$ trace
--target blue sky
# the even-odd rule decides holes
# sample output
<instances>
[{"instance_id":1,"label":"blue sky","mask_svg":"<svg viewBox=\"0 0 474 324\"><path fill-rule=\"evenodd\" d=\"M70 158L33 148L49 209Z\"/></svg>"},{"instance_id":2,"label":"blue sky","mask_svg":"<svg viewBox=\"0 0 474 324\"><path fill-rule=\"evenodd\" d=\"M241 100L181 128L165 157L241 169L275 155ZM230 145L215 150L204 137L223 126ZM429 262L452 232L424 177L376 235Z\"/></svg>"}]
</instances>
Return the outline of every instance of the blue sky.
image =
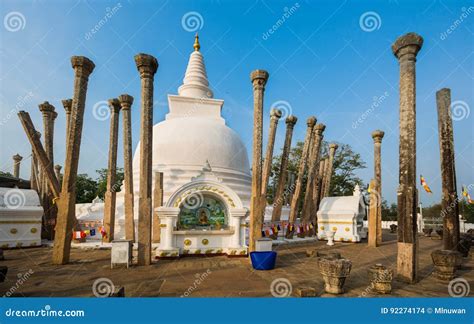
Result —
<instances>
[{"instance_id":1,"label":"blue sky","mask_svg":"<svg viewBox=\"0 0 474 324\"><path fill-rule=\"evenodd\" d=\"M265 97L265 130L268 124L268 115L273 103L283 101L288 103L286 110L299 117L293 138L303 140L306 118L313 114L326 126L325 139L350 144L367 163L368 168L357 173L368 183L373 174L373 144L370 132L381 128L386 134L382 144L383 174L383 196L390 202L395 201L398 182L398 64L389 47L399 35L412 31L424 36L424 45L418 56L417 69L417 171L424 176L435 194L420 193L425 206L439 201L441 188L435 92L444 87L452 88L452 100L457 102L458 120L454 121L457 175L459 185L474 183L473 161L474 113L470 111L474 104L474 54L474 3L470 1L145 1L2 1L1 6L0 90L1 130L0 170L12 171L12 155L18 152L25 157L21 176L28 177L30 147L16 115L17 108L29 111L37 128L41 128L41 117L37 105L46 100L55 106L59 114L55 130L55 162L61 164L64 159L65 113L59 100L72 97L73 73L69 60L72 55L86 55L97 64L89 83L79 170L95 177L95 170L107 166L109 121L98 120L92 113L95 104L123 93L131 94L136 100L132 109L134 150L139 140L139 109L140 83L133 56L141 51L158 57L160 66L155 78L154 123L163 120L167 110L167 94L176 94L183 77L196 28L200 35L201 49L206 61L208 75L215 97L225 100L223 114L229 126L237 131L251 152L252 128L252 93L249 75L253 69L266 69L270 74ZM284 138L284 126L281 122L275 147L281 148ZM359 118L373 106L374 100L379 104L358 123ZM121 145L119 145L119 165L123 164ZM103 23L107 12L110 17ZM96 32L88 35L94 27Z\"/></svg>"}]
</instances>

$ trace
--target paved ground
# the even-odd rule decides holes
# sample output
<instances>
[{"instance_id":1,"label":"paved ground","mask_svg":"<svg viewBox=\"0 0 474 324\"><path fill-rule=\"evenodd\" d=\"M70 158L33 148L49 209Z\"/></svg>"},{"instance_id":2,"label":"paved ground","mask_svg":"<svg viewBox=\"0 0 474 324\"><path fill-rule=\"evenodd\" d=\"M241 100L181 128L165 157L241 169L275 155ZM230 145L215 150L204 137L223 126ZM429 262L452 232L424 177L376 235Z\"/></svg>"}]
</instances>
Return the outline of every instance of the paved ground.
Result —
<instances>
[{"instance_id":1,"label":"paved ground","mask_svg":"<svg viewBox=\"0 0 474 324\"><path fill-rule=\"evenodd\" d=\"M50 247L10 250L5 251L5 261L0 261L0 265L7 265L9 269L5 282L0 284L0 297L8 292L13 296L93 296L93 284L97 279L106 278L112 281L115 286L124 286L126 296L150 296L235 297L272 296L270 290L272 281L283 278L290 282L294 293L295 289L305 286L315 288L319 296L328 297L323 291L323 281L317 267L316 257L306 257L306 250L310 249L338 251L353 262L352 271L345 284L346 292L343 296L353 297L362 296L373 296L368 288L367 268L377 262L396 269L396 235L384 233L384 244L378 248L370 248L364 243L337 243L332 247L325 246L325 242L308 243L293 245L282 245L277 247L278 257L276 269L271 271L253 271L247 258L207 257L187 257L176 260L161 260L148 267L133 267L129 269L110 269L110 250L95 250L73 249L70 264L63 266L54 266L50 263L52 250ZM441 241L420 237L420 280L417 284L409 285L394 280L392 296L448 296L448 284L439 281L430 275L433 268L430 255L431 251L441 248ZM467 280L471 286L470 296L474 296L474 260L465 258L463 269L458 271L458 276Z\"/></svg>"}]
</instances>

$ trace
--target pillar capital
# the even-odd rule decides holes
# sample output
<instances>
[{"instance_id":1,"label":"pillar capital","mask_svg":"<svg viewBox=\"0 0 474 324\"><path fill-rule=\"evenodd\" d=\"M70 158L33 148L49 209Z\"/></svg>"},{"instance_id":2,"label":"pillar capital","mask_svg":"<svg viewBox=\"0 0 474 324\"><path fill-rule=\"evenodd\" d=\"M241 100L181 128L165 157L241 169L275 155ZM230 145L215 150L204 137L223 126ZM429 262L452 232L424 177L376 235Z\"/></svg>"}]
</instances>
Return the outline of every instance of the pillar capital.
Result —
<instances>
[{"instance_id":1,"label":"pillar capital","mask_svg":"<svg viewBox=\"0 0 474 324\"><path fill-rule=\"evenodd\" d=\"M141 78L152 78L153 76L156 72L159 66L158 61L154 56L148 54L140 53L136 55L135 55L134 59Z\"/></svg>"},{"instance_id":2,"label":"pillar capital","mask_svg":"<svg viewBox=\"0 0 474 324\"><path fill-rule=\"evenodd\" d=\"M408 54L407 58L411 56L416 56L418 52L421 48L423 44L423 38L419 35L415 33L411 32L399 37L392 45L392 50L395 56L400 60Z\"/></svg>"},{"instance_id":3,"label":"pillar capital","mask_svg":"<svg viewBox=\"0 0 474 324\"><path fill-rule=\"evenodd\" d=\"M330 151L331 150L335 150L333 151L337 150L338 146L338 144L334 143L333 143L329 144Z\"/></svg>"},{"instance_id":4,"label":"pillar capital","mask_svg":"<svg viewBox=\"0 0 474 324\"><path fill-rule=\"evenodd\" d=\"M281 118L282 114L281 110L277 109L272 109L270 113L270 116L272 120L279 120Z\"/></svg>"},{"instance_id":5,"label":"pillar capital","mask_svg":"<svg viewBox=\"0 0 474 324\"><path fill-rule=\"evenodd\" d=\"M61 165L55 165L54 168L57 173L59 173L61 171L62 167Z\"/></svg>"},{"instance_id":6,"label":"pillar capital","mask_svg":"<svg viewBox=\"0 0 474 324\"><path fill-rule=\"evenodd\" d=\"M53 121L57 118L58 114L56 111L53 111L51 117L51 118Z\"/></svg>"},{"instance_id":7,"label":"pillar capital","mask_svg":"<svg viewBox=\"0 0 474 324\"><path fill-rule=\"evenodd\" d=\"M39 140L41 137L41 132L37 131L36 131L35 135L36 135Z\"/></svg>"},{"instance_id":8,"label":"pillar capital","mask_svg":"<svg viewBox=\"0 0 474 324\"><path fill-rule=\"evenodd\" d=\"M19 163L23 158L22 156L17 153L18 154L13 155L13 157L12 157L15 163Z\"/></svg>"},{"instance_id":9,"label":"pillar capital","mask_svg":"<svg viewBox=\"0 0 474 324\"><path fill-rule=\"evenodd\" d=\"M66 114L70 114L72 110L72 99L65 99L61 101L63 106L66 113Z\"/></svg>"},{"instance_id":10,"label":"pillar capital","mask_svg":"<svg viewBox=\"0 0 474 324\"><path fill-rule=\"evenodd\" d=\"M108 104L112 113L119 113L121 108L120 102L117 98L113 98L108 100Z\"/></svg>"},{"instance_id":11,"label":"pillar capital","mask_svg":"<svg viewBox=\"0 0 474 324\"><path fill-rule=\"evenodd\" d=\"M131 107L133 103L134 99L131 95L125 94L123 94L119 96L118 99L121 105L121 109L124 110L129 110Z\"/></svg>"},{"instance_id":12,"label":"pillar capital","mask_svg":"<svg viewBox=\"0 0 474 324\"><path fill-rule=\"evenodd\" d=\"M55 111L55 107L48 102L49 101L46 101L38 105L39 106L39 110L44 114L42 115L47 115Z\"/></svg>"},{"instance_id":13,"label":"pillar capital","mask_svg":"<svg viewBox=\"0 0 474 324\"><path fill-rule=\"evenodd\" d=\"M286 119L285 121L287 125L287 127L294 127L295 123L296 125L297 120L298 120L296 116L293 115L289 115Z\"/></svg>"},{"instance_id":14,"label":"pillar capital","mask_svg":"<svg viewBox=\"0 0 474 324\"><path fill-rule=\"evenodd\" d=\"M324 124L320 123L315 126L315 131L317 135L322 135L322 134L324 131L326 127Z\"/></svg>"},{"instance_id":15,"label":"pillar capital","mask_svg":"<svg viewBox=\"0 0 474 324\"><path fill-rule=\"evenodd\" d=\"M264 88L269 77L269 73L267 71L263 70L255 70L251 72L250 77L252 83L254 87L255 88L259 88L263 89Z\"/></svg>"},{"instance_id":16,"label":"pillar capital","mask_svg":"<svg viewBox=\"0 0 474 324\"><path fill-rule=\"evenodd\" d=\"M312 128L313 127L314 127L317 121L316 117L312 116L308 118L307 121L307 126Z\"/></svg>"},{"instance_id":17,"label":"pillar capital","mask_svg":"<svg viewBox=\"0 0 474 324\"><path fill-rule=\"evenodd\" d=\"M381 143L384 136L384 131L379 130L375 130L371 135L374 141L374 143Z\"/></svg>"},{"instance_id":18,"label":"pillar capital","mask_svg":"<svg viewBox=\"0 0 474 324\"><path fill-rule=\"evenodd\" d=\"M95 67L95 64L88 58L84 56L72 56L71 59L71 64L74 69L76 72L77 76L82 77L86 77L86 78L91 74Z\"/></svg>"}]
</instances>

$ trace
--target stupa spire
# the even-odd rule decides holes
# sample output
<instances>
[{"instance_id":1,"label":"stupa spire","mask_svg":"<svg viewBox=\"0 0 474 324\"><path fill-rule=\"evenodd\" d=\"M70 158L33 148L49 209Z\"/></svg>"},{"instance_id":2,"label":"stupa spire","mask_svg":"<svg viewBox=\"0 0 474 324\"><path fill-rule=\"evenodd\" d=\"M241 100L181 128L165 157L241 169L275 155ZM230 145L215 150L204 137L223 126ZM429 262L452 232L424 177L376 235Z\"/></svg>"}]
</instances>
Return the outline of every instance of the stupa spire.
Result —
<instances>
[{"instance_id":1,"label":"stupa spire","mask_svg":"<svg viewBox=\"0 0 474 324\"><path fill-rule=\"evenodd\" d=\"M178 94L185 97L204 98L213 98L213 93L209 87L209 83L207 78L206 67L205 69L204 59L200 50L199 36L196 33L193 48L194 46L194 51L190 55L183 83L178 89Z\"/></svg>"}]
</instances>

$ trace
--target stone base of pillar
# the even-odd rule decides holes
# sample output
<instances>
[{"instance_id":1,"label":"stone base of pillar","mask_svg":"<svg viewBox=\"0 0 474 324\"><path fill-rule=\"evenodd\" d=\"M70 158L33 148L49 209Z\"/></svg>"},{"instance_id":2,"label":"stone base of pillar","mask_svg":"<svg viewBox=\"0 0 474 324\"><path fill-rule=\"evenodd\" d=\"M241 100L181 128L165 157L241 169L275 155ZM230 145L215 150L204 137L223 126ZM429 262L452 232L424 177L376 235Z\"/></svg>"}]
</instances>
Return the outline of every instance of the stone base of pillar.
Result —
<instances>
[{"instance_id":1,"label":"stone base of pillar","mask_svg":"<svg viewBox=\"0 0 474 324\"><path fill-rule=\"evenodd\" d=\"M107 243L111 243L114 239L115 221L115 200L116 198L115 193L109 192L105 192L104 213L104 224L106 235L103 241Z\"/></svg>"},{"instance_id":2,"label":"stone base of pillar","mask_svg":"<svg viewBox=\"0 0 474 324\"><path fill-rule=\"evenodd\" d=\"M417 269L418 265L417 254L417 243L408 243L398 242L397 245L398 250L397 259L397 278L401 281L408 283L415 283L417 280Z\"/></svg>"}]
</instances>

